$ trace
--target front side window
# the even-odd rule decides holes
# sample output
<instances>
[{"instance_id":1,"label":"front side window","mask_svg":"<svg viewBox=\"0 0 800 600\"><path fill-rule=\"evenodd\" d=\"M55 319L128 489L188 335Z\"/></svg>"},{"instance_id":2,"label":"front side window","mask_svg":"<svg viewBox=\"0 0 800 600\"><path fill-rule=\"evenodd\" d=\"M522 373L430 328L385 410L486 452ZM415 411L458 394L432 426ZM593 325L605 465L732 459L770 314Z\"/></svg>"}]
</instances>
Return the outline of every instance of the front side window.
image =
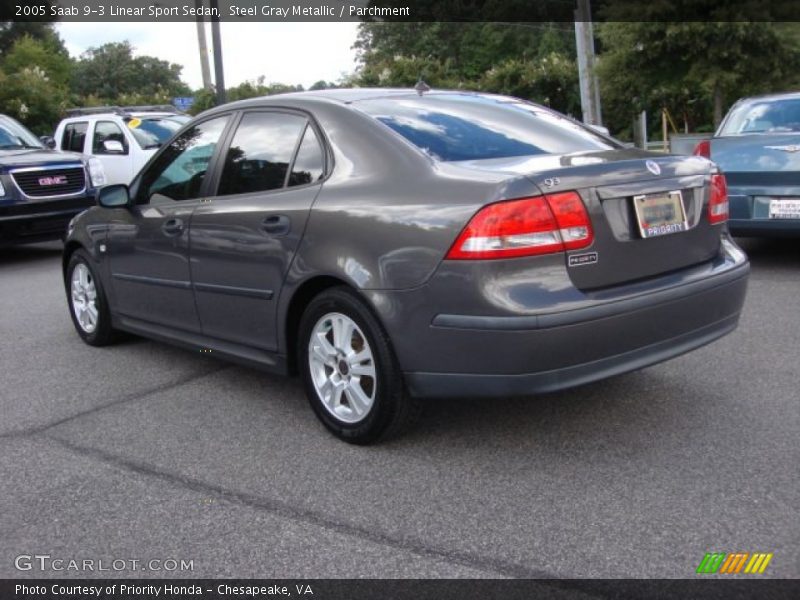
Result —
<instances>
[{"instance_id":1,"label":"front side window","mask_svg":"<svg viewBox=\"0 0 800 600\"><path fill-rule=\"evenodd\" d=\"M116 123L108 121L98 121L95 125L92 147L92 154L127 154L128 150L128 143L122 130ZM118 142L122 147L122 151L112 149L104 142Z\"/></svg>"},{"instance_id":2,"label":"front side window","mask_svg":"<svg viewBox=\"0 0 800 600\"><path fill-rule=\"evenodd\" d=\"M511 98L478 96L473 94L444 93L410 97L393 97L357 101L352 104L382 123L439 161L464 161L605 150L616 148L615 144L579 123L548 109Z\"/></svg>"},{"instance_id":3,"label":"front side window","mask_svg":"<svg viewBox=\"0 0 800 600\"><path fill-rule=\"evenodd\" d=\"M226 115L194 125L178 137L163 151L142 176L136 198L139 204L151 202L154 196L175 201L188 200L198 198L208 167L217 145L230 117Z\"/></svg>"},{"instance_id":4,"label":"front side window","mask_svg":"<svg viewBox=\"0 0 800 600\"><path fill-rule=\"evenodd\" d=\"M244 115L228 150L218 192L220 196L234 194L251 193L284 188L289 167L300 137L306 125L306 118L297 115L274 112L253 112Z\"/></svg>"},{"instance_id":5,"label":"front side window","mask_svg":"<svg viewBox=\"0 0 800 600\"><path fill-rule=\"evenodd\" d=\"M65 127L61 145L62 150L82 153L83 151L88 126L88 122L76 122L65 125Z\"/></svg>"}]
</instances>

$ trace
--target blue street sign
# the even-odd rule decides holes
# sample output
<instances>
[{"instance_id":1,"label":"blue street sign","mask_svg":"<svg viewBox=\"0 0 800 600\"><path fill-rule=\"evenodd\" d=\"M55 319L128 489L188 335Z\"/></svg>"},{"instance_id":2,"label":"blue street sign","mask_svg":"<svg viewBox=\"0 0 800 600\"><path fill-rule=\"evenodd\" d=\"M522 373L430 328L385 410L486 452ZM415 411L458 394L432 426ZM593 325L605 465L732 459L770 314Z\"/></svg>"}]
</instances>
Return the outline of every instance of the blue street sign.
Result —
<instances>
[{"instance_id":1,"label":"blue street sign","mask_svg":"<svg viewBox=\"0 0 800 600\"><path fill-rule=\"evenodd\" d=\"M194 103L195 99L194 97L175 97L172 102L175 107L179 110L185 112L189 110Z\"/></svg>"}]
</instances>

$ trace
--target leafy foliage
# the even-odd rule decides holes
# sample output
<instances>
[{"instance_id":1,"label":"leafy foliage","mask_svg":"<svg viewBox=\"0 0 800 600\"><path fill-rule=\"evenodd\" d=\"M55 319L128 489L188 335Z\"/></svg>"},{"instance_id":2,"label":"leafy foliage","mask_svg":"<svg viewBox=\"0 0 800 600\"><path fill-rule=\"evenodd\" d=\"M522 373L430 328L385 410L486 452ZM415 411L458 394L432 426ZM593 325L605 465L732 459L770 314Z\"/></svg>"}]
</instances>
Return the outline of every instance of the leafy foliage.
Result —
<instances>
[{"instance_id":1,"label":"leafy foliage","mask_svg":"<svg viewBox=\"0 0 800 600\"><path fill-rule=\"evenodd\" d=\"M713 120L715 125L733 101L745 95L784 90L797 81L797 70L800 60L797 43L790 35L795 30L762 22L608 22L597 26L604 51L600 57L599 72L605 119L615 131L625 130L636 112L646 109L657 118L661 108L665 107L690 129L709 128Z\"/></svg>"},{"instance_id":2,"label":"leafy foliage","mask_svg":"<svg viewBox=\"0 0 800 600\"><path fill-rule=\"evenodd\" d=\"M508 94L538 101L575 115L580 109L572 23L458 23L450 22L404 23L369 22L360 25L358 38L354 46L360 66L356 79L357 84L365 86L412 86L421 78L432 87L479 90Z\"/></svg>"},{"instance_id":3,"label":"leafy foliage","mask_svg":"<svg viewBox=\"0 0 800 600\"><path fill-rule=\"evenodd\" d=\"M53 46L50 40L38 40L26 33L15 40L9 52L5 54L0 62L0 111L10 115L25 123L35 132L41 134L49 134L67 103L71 64L68 55L53 51Z\"/></svg>"},{"instance_id":4,"label":"leafy foliage","mask_svg":"<svg viewBox=\"0 0 800 600\"><path fill-rule=\"evenodd\" d=\"M279 83L264 84L264 78L263 76L254 81L246 81L232 88L226 88L226 99L230 102L249 98L304 90L302 85L290 85ZM195 102L190 111L193 114L197 114L217 105L216 94L213 90L200 90L194 94Z\"/></svg>"},{"instance_id":5,"label":"leafy foliage","mask_svg":"<svg viewBox=\"0 0 800 600\"><path fill-rule=\"evenodd\" d=\"M74 65L73 91L76 95L85 97L91 95L114 103L122 96L132 96L153 102L161 102L189 92L188 88L180 79L182 66L149 56L133 56L133 48L128 41L117 43L109 43L99 47L88 49Z\"/></svg>"}]
</instances>

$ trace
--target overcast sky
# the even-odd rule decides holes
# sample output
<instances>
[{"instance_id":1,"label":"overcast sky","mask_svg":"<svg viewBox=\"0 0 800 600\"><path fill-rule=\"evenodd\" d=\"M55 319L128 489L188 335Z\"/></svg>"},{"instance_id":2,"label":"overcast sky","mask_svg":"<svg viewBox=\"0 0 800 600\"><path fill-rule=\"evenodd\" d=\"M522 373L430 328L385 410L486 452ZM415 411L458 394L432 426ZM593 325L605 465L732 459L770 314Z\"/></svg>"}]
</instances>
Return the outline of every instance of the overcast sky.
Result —
<instances>
[{"instance_id":1,"label":"overcast sky","mask_svg":"<svg viewBox=\"0 0 800 600\"><path fill-rule=\"evenodd\" d=\"M351 48L357 36L357 23L223 23L221 25L224 71L226 87L231 87L248 80L254 80L263 74L266 83L301 84L307 88L318 80L335 81L354 70L354 52ZM62 23L57 28L71 55L76 58L88 48L111 42L130 41L137 54L151 55L183 66L182 78L192 89L201 88L202 82L195 23ZM210 25L206 25L207 44L211 55L211 38ZM213 57L209 59L213 79Z\"/></svg>"}]
</instances>

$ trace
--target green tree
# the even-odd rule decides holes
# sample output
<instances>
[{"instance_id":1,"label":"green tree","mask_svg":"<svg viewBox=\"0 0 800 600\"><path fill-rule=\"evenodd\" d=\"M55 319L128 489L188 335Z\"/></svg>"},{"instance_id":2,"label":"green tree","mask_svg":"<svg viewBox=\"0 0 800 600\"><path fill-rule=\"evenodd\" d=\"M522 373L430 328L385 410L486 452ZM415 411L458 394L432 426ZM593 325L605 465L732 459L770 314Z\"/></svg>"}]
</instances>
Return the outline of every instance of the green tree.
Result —
<instances>
[{"instance_id":1,"label":"green tree","mask_svg":"<svg viewBox=\"0 0 800 600\"><path fill-rule=\"evenodd\" d=\"M46 73L50 81L55 85L67 87L70 81L72 65L69 56L65 53L53 52L51 42L43 41L26 34L16 40L10 51L4 55L1 62L3 71L7 74L14 74L30 67L38 66Z\"/></svg>"},{"instance_id":2,"label":"green tree","mask_svg":"<svg viewBox=\"0 0 800 600\"><path fill-rule=\"evenodd\" d=\"M541 102L565 112L575 112L578 84L574 55L574 36L571 23L483 23L432 22L418 23L372 22L361 24L355 46L359 66L355 83L365 86L412 86L420 77L432 87L481 90L515 95Z\"/></svg>"},{"instance_id":3,"label":"green tree","mask_svg":"<svg viewBox=\"0 0 800 600\"><path fill-rule=\"evenodd\" d=\"M779 90L796 80L800 56L797 44L780 27L764 22L609 22L598 25L598 29L604 51L600 58L598 69L604 106L604 116L614 130L626 129L637 111L648 110L655 117L664 106L691 128L716 126L731 103L741 96Z\"/></svg>"},{"instance_id":4,"label":"green tree","mask_svg":"<svg viewBox=\"0 0 800 600\"><path fill-rule=\"evenodd\" d=\"M39 134L50 134L54 126L67 103L71 63L66 55L51 51L51 42L36 39L27 34L16 39L10 50L0 59L0 112L13 116Z\"/></svg>"},{"instance_id":5,"label":"green tree","mask_svg":"<svg viewBox=\"0 0 800 600\"><path fill-rule=\"evenodd\" d=\"M53 84L48 77L45 71L38 66L24 68L13 74L9 75L0 72L0 112L15 117L26 125L34 132L40 135L47 135L52 134L54 127L66 105L67 99L66 89Z\"/></svg>"},{"instance_id":6,"label":"green tree","mask_svg":"<svg viewBox=\"0 0 800 600\"><path fill-rule=\"evenodd\" d=\"M552 52L533 61L509 60L486 72L480 82L480 88L494 92L518 97L535 99L542 104L556 108L562 112L579 117L581 110L579 92L576 85L578 76L576 63L570 56L556 52Z\"/></svg>"},{"instance_id":7,"label":"green tree","mask_svg":"<svg viewBox=\"0 0 800 600\"><path fill-rule=\"evenodd\" d=\"M81 98L92 95L113 103L123 96L134 96L144 102L161 102L174 96L179 96L188 93L189 89L181 80L182 66L150 56L133 57L133 48L128 41L116 43L109 43L86 51L75 64L72 91Z\"/></svg>"},{"instance_id":8,"label":"green tree","mask_svg":"<svg viewBox=\"0 0 800 600\"><path fill-rule=\"evenodd\" d=\"M226 88L226 98L228 102L263 96L289 92L302 91L303 85L289 85L281 83L272 83L265 85L263 76L253 81L246 81L236 86L230 88ZM189 112L194 115L198 114L217 105L215 90L200 89L194 92L195 101Z\"/></svg>"},{"instance_id":9,"label":"green tree","mask_svg":"<svg viewBox=\"0 0 800 600\"><path fill-rule=\"evenodd\" d=\"M329 89L333 89L338 87L336 83L323 80L319 80L310 86L308 90L312 91Z\"/></svg>"},{"instance_id":10,"label":"green tree","mask_svg":"<svg viewBox=\"0 0 800 600\"><path fill-rule=\"evenodd\" d=\"M21 22L23 21L7 21L5 22L0 22L0 56L9 52L16 42L21 38L28 36L45 43L48 48L53 52L67 56L68 54L64 45L51 22L39 21Z\"/></svg>"}]
</instances>

